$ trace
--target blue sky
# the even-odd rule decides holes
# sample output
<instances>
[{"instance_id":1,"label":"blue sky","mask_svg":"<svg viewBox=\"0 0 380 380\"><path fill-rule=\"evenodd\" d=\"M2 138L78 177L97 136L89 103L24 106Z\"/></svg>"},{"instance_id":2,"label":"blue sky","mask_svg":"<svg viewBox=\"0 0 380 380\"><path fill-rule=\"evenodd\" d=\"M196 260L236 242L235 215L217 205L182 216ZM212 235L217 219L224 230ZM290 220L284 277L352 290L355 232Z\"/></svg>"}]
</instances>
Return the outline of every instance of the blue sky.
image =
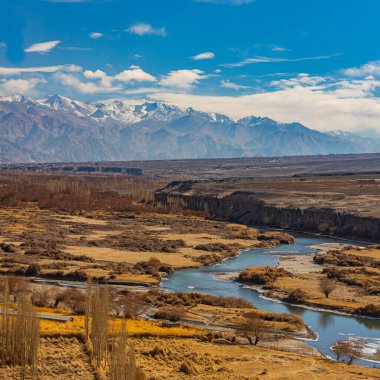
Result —
<instances>
[{"instance_id":1,"label":"blue sky","mask_svg":"<svg viewBox=\"0 0 380 380\"><path fill-rule=\"evenodd\" d=\"M298 121L318 130L347 130L369 135L380 134L380 60L378 16L380 12L380 0L123 0L0 0L0 94L22 93L37 98L56 92L85 102L113 98L125 98L133 102L156 100L205 110L225 113L236 118L252 115L268 116L283 122Z\"/></svg>"}]
</instances>

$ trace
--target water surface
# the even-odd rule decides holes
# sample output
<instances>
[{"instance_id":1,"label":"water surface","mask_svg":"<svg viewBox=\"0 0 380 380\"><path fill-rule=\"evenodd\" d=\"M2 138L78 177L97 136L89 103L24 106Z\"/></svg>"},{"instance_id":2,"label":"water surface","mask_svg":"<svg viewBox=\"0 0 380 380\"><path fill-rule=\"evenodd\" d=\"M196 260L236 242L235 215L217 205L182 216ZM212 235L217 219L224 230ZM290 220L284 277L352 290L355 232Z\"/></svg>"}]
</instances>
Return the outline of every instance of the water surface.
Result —
<instances>
[{"instance_id":1,"label":"water surface","mask_svg":"<svg viewBox=\"0 0 380 380\"><path fill-rule=\"evenodd\" d=\"M331 344L336 340L356 337L365 338L367 352L380 348L380 320L369 319L360 317L341 315L331 312L312 310L303 307L288 305L261 297L257 291L251 288L242 286L233 281L220 279L216 275L223 273L239 272L246 268L256 266L273 266L277 264L279 256L287 255L312 254L316 252L310 245L337 242L337 239L312 235L298 234L294 245L281 245L275 248L263 249L255 249L244 251L235 258L227 260L220 264L207 267L177 271L162 281L160 287L167 291L190 292L199 292L219 296L227 296L238 297L248 300L261 309L278 313L293 313L301 316L305 322L318 336L318 340L308 342L325 355L334 356L330 349ZM380 367L380 364L362 360L355 361L363 365Z\"/></svg>"}]
</instances>

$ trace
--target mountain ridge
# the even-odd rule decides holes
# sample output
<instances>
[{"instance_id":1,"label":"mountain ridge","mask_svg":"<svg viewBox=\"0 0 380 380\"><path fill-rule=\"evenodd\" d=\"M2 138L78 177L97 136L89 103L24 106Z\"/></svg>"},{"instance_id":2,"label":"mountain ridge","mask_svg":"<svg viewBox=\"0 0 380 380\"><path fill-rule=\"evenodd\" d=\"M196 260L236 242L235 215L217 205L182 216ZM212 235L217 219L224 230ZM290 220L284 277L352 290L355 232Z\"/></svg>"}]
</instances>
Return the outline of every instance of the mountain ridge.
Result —
<instances>
[{"instance_id":1,"label":"mountain ridge","mask_svg":"<svg viewBox=\"0 0 380 380\"><path fill-rule=\"evenodd\" d=\"M21 95L0 97L0 162L59 162L78 161L164 159L241 157L256 156L277 156L354 153L373 153L380 152L380 139L367 138L345 132L320 132L306 127L299 123L280 123L266 117L252 116L236 120L222 114L197 111L191 107L183 108L159 102L147 102L140 104L130 104L122 100L110 100L94 103L83 103L56 94L43 99L34 100Z\"/></svg>"}]
</instances>

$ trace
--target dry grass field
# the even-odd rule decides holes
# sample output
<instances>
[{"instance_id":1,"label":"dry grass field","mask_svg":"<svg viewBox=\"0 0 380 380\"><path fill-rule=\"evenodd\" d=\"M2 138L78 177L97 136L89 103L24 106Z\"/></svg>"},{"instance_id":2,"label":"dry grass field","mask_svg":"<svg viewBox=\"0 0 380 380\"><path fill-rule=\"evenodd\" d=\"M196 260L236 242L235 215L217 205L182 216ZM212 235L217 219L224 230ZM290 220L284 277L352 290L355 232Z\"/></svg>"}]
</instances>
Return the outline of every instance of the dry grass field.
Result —
<instances>
[{"instance_id":1,"label":"dry grass field","mask_svg":"<svg viewBox=\"0 0 380 380\"><path fill-rule=\"evenodd\" d=\"M82 214L43 209L31 202L22 207L4 208L0 210L0 274L13 274L54 279L85 280L89 277L111 281L154 284L158 282L162 273L168 273L174 269L193 267L209 264L237 254L240 248L277 245L280 239L293 239L287 234L262 234L256 230L226 223L207 220L202 217L153 213L149 212L135 213L99 212L95 211ZM153 258L155 262L149 261Z\"/></svg>"}]
</instances>

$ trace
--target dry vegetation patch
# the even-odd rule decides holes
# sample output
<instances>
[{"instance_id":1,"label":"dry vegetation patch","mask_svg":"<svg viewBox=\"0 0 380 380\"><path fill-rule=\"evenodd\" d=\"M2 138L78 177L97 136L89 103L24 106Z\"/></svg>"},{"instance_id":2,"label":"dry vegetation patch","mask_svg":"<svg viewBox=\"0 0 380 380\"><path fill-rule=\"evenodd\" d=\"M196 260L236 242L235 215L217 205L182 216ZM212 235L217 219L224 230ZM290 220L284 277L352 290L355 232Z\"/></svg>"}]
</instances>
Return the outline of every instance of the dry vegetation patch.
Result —
<instances>
[{"instance_id":1,"label":"dry vegetation patch","mask_svg":"<svg viewBox=\"0 0 380 380\"><path fill-rule=\"evenodd\" d=\"M180 379L243 380L259 378L272 379L303 379L307 378L345 380L369 379L373 380L378 378L378 371L376 370L354 365L349 366L324 359L267 349L261 347L234 345L221 342L217 343L201 342L193 340L152 338L139 338L133 340L136 350L138 361L149 379ZM186 373L186 368L190 369L190 374Z\"/></svg>"}]
</instances>

